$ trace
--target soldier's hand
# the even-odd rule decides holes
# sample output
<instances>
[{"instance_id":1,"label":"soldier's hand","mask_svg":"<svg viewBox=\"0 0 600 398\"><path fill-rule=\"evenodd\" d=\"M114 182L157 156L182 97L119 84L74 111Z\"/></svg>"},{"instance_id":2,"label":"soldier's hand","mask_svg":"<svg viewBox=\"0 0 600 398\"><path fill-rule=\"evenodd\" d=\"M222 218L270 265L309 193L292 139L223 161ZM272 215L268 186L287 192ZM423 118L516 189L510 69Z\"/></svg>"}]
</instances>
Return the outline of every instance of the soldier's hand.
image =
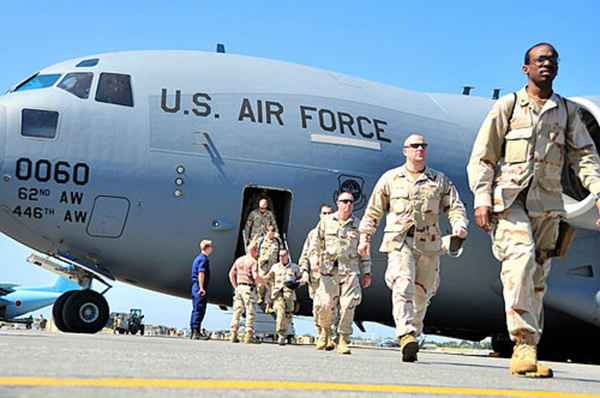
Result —
<instances>
[{"instance_id":1,"label":"soldier's hand","mask_svg":"<svg viewBox=\"0 0 600 398\"><path fill-rule=\"evenodd\" d=\"M474 213L476 222L478 226L487 232L491 231L492 226L491 225L491 207L486 206L482 206L475 209Z\"/></svg>"},{"instance_id":2,"label":"soldier's hand","mask_svg":"<svg viewBox=\"0 0 600 398\"><path fill-rule=\"evenodd\" d=\"M205 296L206 294L206 293L205 289L202 288L201 287L199 292L201 296Z\"/></svg>"},{"instance_id":3,"label":"soldier's hand","mask_svg":"<svg viewBox=\"0 0 600 398\"><path fill-rule=\"evenodd\" d=\"M364 274L362 278L362 283L361 283L363 288L367 288L371 286L372 282L372 278L371 274Z\"/></svg>"},{"instance_id":4,"label":"soldier's hand","mask_svg":"<svg viewBox=\"0 0 600 398\"><path fill-rule=\"evenodd\" d=\"M321 273L320 272L320 264L318 261L314 263L315 264L311 266L311 271L317 274Z\"/></svg>"},{"instance_id":5,"label":"soldier's hand","mask_svg":"<svg viewBox=\"0 0 600 398\"><path fill-rule=\"evenodd\" d=\"M600 200L597 200L596 203L597 208L599 212L600 215ZM596 222L596 224L599 228L600 226L600 217L599 217Z\"/></svg>"},{"instance_id":6,"label":"soldier's hand","mask_svg":"<svg viewBox=\"0 0 600 398\"><path fill-rule=\"evenodd\" d=\"M466 239L468 232L465 228L459 227L457 228L453 228L452 235L455 236L456 236L462 239Z\"/></svg>"},{"instance_id":7,"label":"soldier's hand","mask_svg":"<svg viewBox=\"0 0 600 398\"><path fill-rule=\"evenodd\" d=\"M359 255L364 257L370 254L370 243L368 242L360 242L358 246L358 253Z\"/></svg>"}]
</instances>

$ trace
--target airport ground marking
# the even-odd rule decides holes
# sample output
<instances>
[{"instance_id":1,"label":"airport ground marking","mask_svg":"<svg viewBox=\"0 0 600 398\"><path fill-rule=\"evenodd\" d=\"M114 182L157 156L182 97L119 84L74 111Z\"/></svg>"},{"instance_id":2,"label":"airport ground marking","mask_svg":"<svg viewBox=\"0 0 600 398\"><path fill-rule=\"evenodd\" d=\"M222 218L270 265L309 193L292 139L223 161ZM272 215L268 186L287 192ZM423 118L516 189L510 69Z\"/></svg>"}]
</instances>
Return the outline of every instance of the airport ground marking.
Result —
<instances>
[{"instance_id":1,"label":"airport ground marking","mask_svg":"<svg viewBox=\"0 0 600 398\"><path fill-rule=\"evenodd\" d=\"M443 395L487 396L504 397L531 398L600 398L600 394L595 394L543 391L449 387L393 385L305 382L296 382L271 380L259 381L261 380L178 379L111 378L64 378L42 377L0 377L0 386L49 387L133 388L182 389L246 390L305 390L352 392L368 392Z\"/></svg>"}]
</instances>

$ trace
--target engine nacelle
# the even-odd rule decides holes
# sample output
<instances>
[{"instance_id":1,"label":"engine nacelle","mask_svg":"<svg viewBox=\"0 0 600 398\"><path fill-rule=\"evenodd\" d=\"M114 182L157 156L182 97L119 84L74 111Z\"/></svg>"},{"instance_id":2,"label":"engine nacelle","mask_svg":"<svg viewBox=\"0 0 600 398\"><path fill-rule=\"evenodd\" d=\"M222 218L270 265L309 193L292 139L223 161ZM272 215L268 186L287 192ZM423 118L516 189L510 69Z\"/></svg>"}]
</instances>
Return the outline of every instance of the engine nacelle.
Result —
<instances>
[{"instance_id":1,"label":"engine nacelle","mask_svg":"<svg viewBox=\"0 0 600 398\"><path fill-rule=\"evenodd\" d=\"M563 177L563 182L564 192L563 197L567 214L565 219L573 226L577 228L600 231L596 224L598 217L598 211L595 206L596 200L581 184L579 180L571 169L564 168ZM586 125L587 129L595 143L597 149L600 148L600 97L574 97L569 99L582 107L580 115Z\"/></svg>"}]
</instances>

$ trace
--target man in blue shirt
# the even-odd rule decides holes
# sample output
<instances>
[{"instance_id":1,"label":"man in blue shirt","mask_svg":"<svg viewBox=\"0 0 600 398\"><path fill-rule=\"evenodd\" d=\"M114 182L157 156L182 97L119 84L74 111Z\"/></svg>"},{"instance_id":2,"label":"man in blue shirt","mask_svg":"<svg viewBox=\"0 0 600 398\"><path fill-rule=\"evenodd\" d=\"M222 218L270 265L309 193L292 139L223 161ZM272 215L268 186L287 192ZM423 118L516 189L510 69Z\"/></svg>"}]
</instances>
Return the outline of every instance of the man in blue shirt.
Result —
<instances>
[{"instance_id":1,"label":"man in blue shirt","mask_svg":"<svg viewBox=\"0 0 600 398\"><path fill-rule=\"evenodd\" d=\"M201 339L201 324L205 316L207 304L207 290L210 278L210 270L208 256L212 253L213 249L212 241L208 240L201 240L200 245L201 253L194 259L192 269L192 299L193 309L192 309L190 325L192 333L191 338L197 340Z\"/></svg>"}]
</instances>

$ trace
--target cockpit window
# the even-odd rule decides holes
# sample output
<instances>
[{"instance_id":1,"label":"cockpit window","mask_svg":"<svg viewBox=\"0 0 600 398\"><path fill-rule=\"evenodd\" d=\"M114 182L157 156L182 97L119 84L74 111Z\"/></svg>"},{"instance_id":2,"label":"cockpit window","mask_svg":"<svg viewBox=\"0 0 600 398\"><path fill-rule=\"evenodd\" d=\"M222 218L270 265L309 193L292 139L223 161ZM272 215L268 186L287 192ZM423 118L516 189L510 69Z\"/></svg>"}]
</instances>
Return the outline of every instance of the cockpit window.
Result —
<instances>
[{"instance_id":1,"label":"cockpit window","mask_svg":"<svg viewBox=\"0 0 600 398\"><path fill-rule=\"evenodd\" d=\"M80 62L75 66L77 67L93 67L97 65L99 61L99 59L97 58L92 58L94 59L90 59L84 60Z\"/></svg>"},{"instance_id":2,"label":"cockpit window","mask_svg":"<svg viewBox=\"0 0 600 398\"><path fill-rule=\"evenodd\" d=\"M80 98L85 99L89 98L90 89L93 77L93 73L79 72L81 73L70 73L66 75L58 85L57 87L61 88L74 95Z\"/></svg>"},{"instance_id":3,"label":"cockpit window","mask_svg":"<svg viewBox=\"0 0 600 398\"><path fill-rule=\"evenodd\" d=\"M97 101L107 103L133 107L133 99L131 85L131 78L129 75L112 73L101 73L95 98Z\"/></svg>"},{"instance_id":4,"label":"cockpit window","mask_svg":"<svg viewBox=\"0 0 600 398\"><path fill-rule=\"evenodd\" d=\"M45 88L53 86L60 77L60 74L47 74L43 75L37 74L27 80L16 87L13 91L15 92L28 90Z\"/></svg>"},{"instance_id":5,"label":"cockpit window","mask_svg":"<svg viewBox=\"0 0 600 398\"><path fill-rule=\"evenodd\" d=\"M33 109L22 109L22 115L21 134L28 137L45 138L54 138L56 134L59 112Z\"/></svg>"}]
</instances>

